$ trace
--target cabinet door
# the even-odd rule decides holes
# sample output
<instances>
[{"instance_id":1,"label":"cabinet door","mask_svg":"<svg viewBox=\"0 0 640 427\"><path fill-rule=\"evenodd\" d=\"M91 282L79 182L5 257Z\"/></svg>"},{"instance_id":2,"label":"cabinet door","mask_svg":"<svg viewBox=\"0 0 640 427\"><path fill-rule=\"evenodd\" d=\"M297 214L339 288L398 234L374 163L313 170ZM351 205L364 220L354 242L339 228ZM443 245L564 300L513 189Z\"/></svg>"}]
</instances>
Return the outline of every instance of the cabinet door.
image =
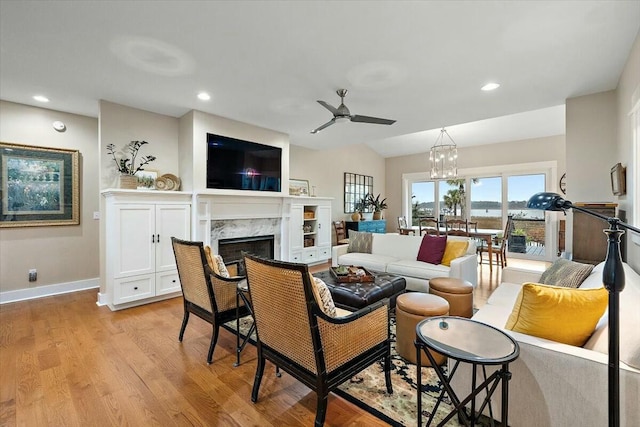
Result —
<instances>
[{"instance_id":1,"label":"cabinet door","mask_svg":"<svg viewBox=\"0 0 640 427\"><path fill-rule=\"evenodd\" d=\"M316 246L331 246L331 207L327 206L319 206L316 212L317 222L317 229Z\"/></svg>"},{"instance_id":2,"label":"cabinet door","mask_svg":"<svg viewBox=\"0 0 640 427\"><path fill-rule=\"evenodd\" d=\"M114 279L126 276L155 273L155 207L151 205L139 205L127 204L117 206L115 210L115 218L113 232L106 236L107 239L115 239L113 247L115 253L107 254L107 258L114 259Z\"/></svg>"},{"instance_id":3,"label":"cabinet door","mask_svg":"<svg viewBox=\"0 0 640 427\"><path fill-rule=\"evenodd\" d=\"M176 270L175 259L171 242L171 236L188 241L190 234L190 207L187 205L157 205L155 214L156 222L155 234L156 248L156 272Z\"/></svg>"},{"instance_id":4,"label":"cabinet door","mask_svg":"<svg viewBox=\"0 0 640 427\"><path fill-rule=\"evenodd\" d=\"M303 205L291 205L290 226L290 253L297 251L301 251L303 248Z\"/></svg>"}]
</instances>

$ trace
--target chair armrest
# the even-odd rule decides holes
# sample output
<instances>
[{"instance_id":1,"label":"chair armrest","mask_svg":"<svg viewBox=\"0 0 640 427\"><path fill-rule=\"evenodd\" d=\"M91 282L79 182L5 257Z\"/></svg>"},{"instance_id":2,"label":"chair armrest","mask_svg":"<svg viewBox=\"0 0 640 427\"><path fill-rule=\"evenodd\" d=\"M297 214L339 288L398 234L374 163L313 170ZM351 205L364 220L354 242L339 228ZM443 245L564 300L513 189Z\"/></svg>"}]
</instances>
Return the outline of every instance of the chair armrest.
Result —
<instances>
[{"instance_id":1,"label":"chair armrest","mask_svg":"<svg viewBox=\"0 0 640 427\"><path fill-rule=\"evenodd\" d=\"M238 283L245 279L243 276L236 276L227 278L219 275L209 269L211 282L212 283L213 291L217 307L219 312L230 310L236 308L236 298L238 286ZM241 300L240 303L243 305Z\"/></svg>"},{"instance_id":2,"label":"chair armrest","mask_svg":"<svg viewBox=\"0 0 640 427\"><path fill-rule=\"evenodd\" d=\"M389 340L389 311L388 300L384 300L363 308L346 316L335 318L328 317L323 314L317 315L319 330L327 371L330 372L352 359L376 346Z\"/></svg>"}]
</instances>

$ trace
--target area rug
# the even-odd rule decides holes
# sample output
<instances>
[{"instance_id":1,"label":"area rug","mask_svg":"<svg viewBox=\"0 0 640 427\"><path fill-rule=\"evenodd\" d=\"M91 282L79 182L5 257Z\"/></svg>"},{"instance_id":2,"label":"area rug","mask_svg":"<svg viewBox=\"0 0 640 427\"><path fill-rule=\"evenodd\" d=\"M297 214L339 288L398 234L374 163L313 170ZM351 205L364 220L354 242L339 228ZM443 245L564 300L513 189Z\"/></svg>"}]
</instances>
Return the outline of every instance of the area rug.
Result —
<instances>
[{"instance_id":1,"label":"area rug","mask_svg":"<svg viewBox=\"0 0 640 427\"><path fill-rule=\"evenodd\" d=\"M395 318L391 318L391 336L392 340L391 349L392 356L391 377L393 388L393 394L387 394L384 378L383 363L379 362L372 365L348 381L342 384L334 393L363 409L393 426L415 426L417 422L417 392L416 365L409 363L397 355L395 347ZM422 397L423 423L427 421L439 395L440 382L433 368L422 368L422 381L423 393ZM436 424L446 417L452 408L449 401L446 397L439 406L434 419ZM253 320L248 316L241 321L240 331L241 337L246 334ZM455 415L445 426L460 426ZM235 331L236 325L235 321L224 325L228 330ZM255 342L255 335L249 342Z\"/></svg>"}]
</instances>

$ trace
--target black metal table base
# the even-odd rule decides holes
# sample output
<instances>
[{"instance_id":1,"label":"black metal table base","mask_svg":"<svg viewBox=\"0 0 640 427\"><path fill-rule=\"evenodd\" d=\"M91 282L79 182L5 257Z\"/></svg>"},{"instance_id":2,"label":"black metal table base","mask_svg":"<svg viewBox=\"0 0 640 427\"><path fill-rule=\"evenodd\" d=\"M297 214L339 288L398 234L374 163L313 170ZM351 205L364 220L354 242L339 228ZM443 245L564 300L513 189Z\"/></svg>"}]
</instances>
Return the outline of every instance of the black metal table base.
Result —
<instances>
[{"instance_id":1,"label":"black metal table base","mask_svg":"<svg viewBox=\"0 0 640 427\"><path fill-rule=\"evenodd\" d=\"M460 362L456 361L449 375L445 374L441 366L436 363L435 359L426 346L422 342L416 341L417 373L418 400L417 404L418 414L418 425L422 427L422 395L421 350L425 353L443 386L426 425L430 427L438 408L446 393L450 398L454 408L437 426L443 426L457 414L461 422L468 426L475 426L478 419L477 414L481 414L488 405L491 425L495 425L491 403L491 397L497 388L500 382L502 382L501 398L502 402L501 419L501 424L507 427L508 407L508 382L511 378L511 374L508 369L508 363L502 364L500 369L493 372L488 378L486 374L486 367L480 363L472 363L472 392L461 401L450 385L450 381L456 372ZM486 391L486 396L477 412L475 408L476 397L482 390ZM483 381L480 385L476 385L477 369L478 365L482 367L483 375ZM466 405L471 402L470 415L465 411Z\"/></svg>"}]
</instances>

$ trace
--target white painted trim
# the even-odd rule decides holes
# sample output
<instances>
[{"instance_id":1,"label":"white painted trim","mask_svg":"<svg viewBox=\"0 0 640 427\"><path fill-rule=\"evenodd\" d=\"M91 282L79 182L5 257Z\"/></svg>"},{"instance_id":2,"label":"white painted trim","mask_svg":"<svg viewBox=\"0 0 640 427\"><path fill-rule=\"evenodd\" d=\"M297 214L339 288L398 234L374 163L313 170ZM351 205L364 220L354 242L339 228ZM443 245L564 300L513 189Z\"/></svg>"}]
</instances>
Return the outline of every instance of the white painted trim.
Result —
<instances>
[{"instance_id":1,"label":"white painted trim","mask_svg":"<svg viewBox=\"0 0 640 427\"><path fill-rule=\"evenodd\" d=\"M3 304L46 297L74 292L83 290L99 288L100 284L99 278L85 280L42 286L31 288L0 292L0 304Z\"/></svg>"},{"instance_id":2,"label":"white painted trim","mask_svg":"<svg viewBox=\"0 0 640 427\"><path fill-rule=\"evenodd\" d=\"M108 294L104 293L98 292L98 298L96 302L96 305L99 306L103 306L108 305L109 301L108 300Z\"/></svg>"}]
</instances>

